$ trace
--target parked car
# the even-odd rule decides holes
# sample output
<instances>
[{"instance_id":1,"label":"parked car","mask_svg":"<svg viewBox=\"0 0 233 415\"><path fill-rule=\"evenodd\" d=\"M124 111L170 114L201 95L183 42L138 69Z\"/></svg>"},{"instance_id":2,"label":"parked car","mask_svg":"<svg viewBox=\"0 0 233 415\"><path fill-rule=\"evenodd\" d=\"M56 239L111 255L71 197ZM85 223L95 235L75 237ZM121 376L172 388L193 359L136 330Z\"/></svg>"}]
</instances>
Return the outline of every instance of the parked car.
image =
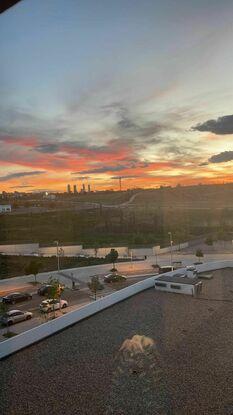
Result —
<instances>
[{"instance_id":1,"label":"parked car","mask_svg":"<svg viewBox=\"0 0 233 415\"><path fill-rule=\"evenodd\" d=\"M109 283L120 282L126 280L126 277L125 276L113 273L111 274L107 274L109 275L104 276L104 282Z\"/></svg>"},{"instance_id":2,"label":"parked car","mask_svg":"<svg viewBox=\"0 0 233 415\"><path fill-rule=\"evenodd\" d=\"M66 300L52 299L46 299L48 300L43 300L40 305L40 311L45 312L50 312L56 310L63 309L67 307L68 307L68 303Z\"/></svg>"},{"instance_id":3,"label":"parked car","mask_svg":"<svg viewBox=\"0 0 233 415\"><path fill-rule=\"evenodd\" d=\"M198 272L195 266L186 266L186 274L187 276L192 278L197 277L198 273Z\"/></svg>"},{"instance_id":4,"label":"parked car","mask_svg":"<svg viewBox=\"0 0 233 415\"><path fill-rule=\"evenodd\" d=\"M159 272L159 274L161 274L169 272L174 271L174 267L170 265L168 265L160 267Z\"/></svg>"},{"instance_id":5,"label":"parked car","mask_svg":"<svg viewBox=\"0 0 233 415\"><path fill-rule=\"evenodd\" d=\"M172 263L174 270L181 268L182 268L182 261L173 261Z\"/></svg>"},{"instance_id":6,"label":"parked car","mask_svg":"<svg viewBox=\"0 0 233 415\"><path fill-rule=\"evenodd\" d=\"M9 304L15 304L15 303L24 301L32 299L32 295L30 293L24 292L15 292L17 293L12 293L6 296L2 297L2 302Z\"/></svg>"},{"instance_id":7,"label":"parked car","mask_svg":"<svg viewBox=\"0 0 233 415\"><path fill-rule=\"evenodd\" d=\"M52 286L48 284L44 284L46 285L42 285L40 288L39 287L37 291L38 295L42 296L49 295L51 291L52 287Z\"/></svg>"},{"instance_id":8,"label":"parked car","mask_svg":"<svg viewBox=\"0 0 233 415\"><path fill-rule=\"evenodd\" d=\"M11 310L2 316L1 321L3 325L9 326L16 323L27 320L31 319L33 315L31 312L18 310Z\"/></svg>"},{"instance_id":9,"label":"parked car","mask_svg":"<svg viewBox=\"0 0 233 415\"><path fill-rule=\"evenodd\" d=\"M160 267L158 264L152 264L152 268L155 270L155 273L159 273Z\"/></svg>"}]
</instances>

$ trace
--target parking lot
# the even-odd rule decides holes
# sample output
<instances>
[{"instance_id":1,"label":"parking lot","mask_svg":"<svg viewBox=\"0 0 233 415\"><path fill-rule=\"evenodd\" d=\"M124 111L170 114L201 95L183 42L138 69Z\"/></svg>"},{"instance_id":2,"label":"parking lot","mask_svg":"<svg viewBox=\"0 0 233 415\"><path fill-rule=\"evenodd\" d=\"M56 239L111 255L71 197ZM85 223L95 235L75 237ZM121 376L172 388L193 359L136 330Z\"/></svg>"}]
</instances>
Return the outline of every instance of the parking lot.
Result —
<instances>
[{"instance_id":1,"label":"parking lot","mask_svg":"<svg viewBox=\"0 0 233 415\"><path fill-rule=\"evenodd\" d=\"M27 287L27 292L32 293L32 299L9 305L9 310L14 310L29 311L33 313L33 316L31 320L20 322L10 327L10 331L15 334L19 334L46 322L50 319L54 318L54 312L46 313L41 313L39 307L42 301L46 299L46 297L38 295L37 291L41 284L35 285L32 284ZM66 313L79 308L95 300L86 283L81 285L80 289L73 290L69 288L65 288L61 298L68 301L68 307L60 310L56 310L55 315L58 317ZM100 282L104 285L104 289L97 292L97 299L101 297L110 294L115 291L123 288L147 277L147 276L129 276L126 281L115 284L104 284L103 277L100 277ZM3 325L0 329L0 341L6 340L5 339L4 335L7 330ZM22 292L25 290L16 290Z\"/></svg>"}]
</instances>

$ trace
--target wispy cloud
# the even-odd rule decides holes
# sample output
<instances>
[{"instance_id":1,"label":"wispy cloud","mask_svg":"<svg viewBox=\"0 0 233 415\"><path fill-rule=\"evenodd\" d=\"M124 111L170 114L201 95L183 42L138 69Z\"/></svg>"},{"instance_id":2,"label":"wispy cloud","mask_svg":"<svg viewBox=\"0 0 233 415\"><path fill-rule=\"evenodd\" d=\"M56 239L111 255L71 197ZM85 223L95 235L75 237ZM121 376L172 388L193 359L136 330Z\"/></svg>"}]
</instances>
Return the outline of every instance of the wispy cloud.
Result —
<instances>
[{"instance_id":1,"label":"wispy cloud","mask_svg":"<svg viewBox=\"0 0 233 415\"><path fill-rule=\"evenodd\" d=\"M10 189L21 189L28 188L32 188L35 186L29 185L21 185L17 186L10 186Z\"/></svg>"},{"instance_id":2,"label":"wispy cloud","mask_svg":"<svg viewBox=\"0 0 233 415\"><path fill-rule=\"evenodd\" d=\"M124 175L120 176L113 176L112 175L111 180L129 179L133 179L138 178L148 177L148 175L142 175L144 176L140 175Z\"/></svg>"},{"instance_id":3,"label":"wispy cloud","mask_svg":"<svg viewBox=\"0 0 233 415\"><path fill-rule=\"evenodd\" d=\"M33 171L29 172L24 172L10 173L4 176L0 176L0 182L5 182L13 179L17 179L22 177L31 176L35 176L43 174L45 174L45 172L43 171Z\"/></svg>"}]
</instances>

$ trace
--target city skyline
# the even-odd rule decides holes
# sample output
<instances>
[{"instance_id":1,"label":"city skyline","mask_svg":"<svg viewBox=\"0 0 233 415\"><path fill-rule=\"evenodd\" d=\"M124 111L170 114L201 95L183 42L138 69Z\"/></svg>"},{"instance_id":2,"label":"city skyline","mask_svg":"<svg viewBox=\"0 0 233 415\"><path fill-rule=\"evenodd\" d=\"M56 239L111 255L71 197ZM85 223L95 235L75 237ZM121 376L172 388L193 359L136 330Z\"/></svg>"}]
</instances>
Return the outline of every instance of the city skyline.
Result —
<instances>
[{"instance_id":1,"label":"city skyline","mask_svg":"<svg viewBox=\"0 0 233 415\"><path fill-rule=\"evenodd\" d=\"M0 49L2 60L0 72L0 184L3 191L43 189L64 191L68 182L72 186L83 179L91 181L93 190L118 189L121 176L126 188L141 187L150 188L165 185L232 182L233 164L232 136L233 132L232 97L233 59L231 51L233 4L229 1L197 1L193 5L184 0L159 2L148 0L141 2L120 1L114 5L102 0L98 5L94 1L80 2L59 0L45 2L24 0L1 15L0 36Z\"/></svg>"}]
</instances>

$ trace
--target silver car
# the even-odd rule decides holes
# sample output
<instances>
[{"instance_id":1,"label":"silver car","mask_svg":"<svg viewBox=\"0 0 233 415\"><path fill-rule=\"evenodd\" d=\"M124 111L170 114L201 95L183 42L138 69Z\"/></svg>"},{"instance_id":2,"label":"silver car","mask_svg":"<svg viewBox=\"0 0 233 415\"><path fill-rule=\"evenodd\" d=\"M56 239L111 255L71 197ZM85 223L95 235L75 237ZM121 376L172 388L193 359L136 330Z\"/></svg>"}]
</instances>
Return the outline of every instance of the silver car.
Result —
<instances>
[{"instance_id":1,"label":"silver car","mask_svg":"<svg viewBox=\"0 0 233 415\"><path fill-rule=\"evenodd\" d=\"M2 324L9 326L16 323L27 320L31 319L33 315L31 312L18 310L12 310L3 315L1 320Z\"/></svg>"},{"instance_id":2,"label":"silver car","mask_svg":"<svg viewBox=\"0 0 233 415\"><path fill-rule=\"evenodd\" d=\"M45 312L50 312L56 310L62 309L68 307L68 303L66 300L52 299L46 299L48 300L43 300L41 304L40 305L40 311Z\"/></svg>"}]
</instances>

